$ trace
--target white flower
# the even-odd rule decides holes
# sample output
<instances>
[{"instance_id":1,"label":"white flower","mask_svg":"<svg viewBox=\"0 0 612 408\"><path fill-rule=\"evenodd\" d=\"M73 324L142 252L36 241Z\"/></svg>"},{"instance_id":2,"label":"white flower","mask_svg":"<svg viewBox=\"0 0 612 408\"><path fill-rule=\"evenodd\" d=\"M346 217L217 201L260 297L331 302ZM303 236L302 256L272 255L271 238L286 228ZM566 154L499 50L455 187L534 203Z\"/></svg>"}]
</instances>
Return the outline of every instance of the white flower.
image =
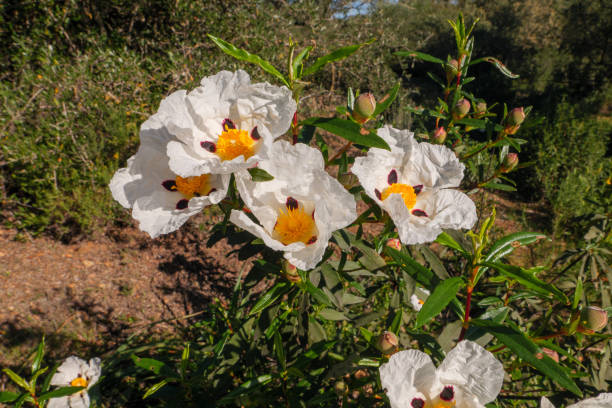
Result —
<instances>
[{"instance_id":1,"label":"white flower","mask_svg":"<svg viewBox=\"0 0 612 408\"><path fill-rule=\"evenodd\" d=\"M259 223L254 222L245 212L232 210L230 221L242 228L261 238L267 246L275 250L284 251L286 259L298 268L305 270L313 268L321 260L333 231L343 228L356 219L356 203L352 195L344 189L340 183L325 172L323 160L320 151L302 144L291 145L283 140L273 143L270 154L271 159L259 162L258 166L273 176L274 180L263 182L253 182L247 170L236 174L236 184L242 198L247 206Z\"/></svg>"},{"instance_id":2,"label":"white flower","mask_svg":"<svg viewBox=\"0 0 612 408\"><path fill-rule=\"evenodd\" d=\"M179 91L162 100L158 112L142 124L140 132L141 144L137 153L128 159L128 166L117 171L109 184L113 197L126 208L133 208L131 216L140 222L139 227L153 238L176 230L186 222L189 217L198 213L206 206L220 202L226 196L230 175L206 174L184 178L179 176L170 170L166 153L167 144L177 140L168 132L168 121L177 105L183 102L184 91Z\"/></svg>"},{"instance_id":3,"label":"white flower","mask_svg":"<svg viewBox=\"0 0 612 408\"><path fill-rule=\"evenodd\" d=\"M411 296L410 301L412 305L412 306L417 312L420 311L425 301L428 297L430 295L430 291L426 289L422 288L417 288L413 294Z\"/></svg>"},{"instance_id":4,"label":"white flower","mask_svg":"<svg viewBox=\"0 0 612 408\"><path fill-rule=\"evenodd\" d=\"M434 241L444 228L456 229L463 228L471 228L477 220L475 205L466 195L458 191L446 188L459 186L463 176L464 167L451 150L443 146L416 142L411 132L386 126L379 129L378 134L391 146L391 151L375 148L370 149L366 157L357 157L351 171L358 177L366 193L388 212L397 227L400 240L407 245Z\"/></svg>"},{"instance_id":5,"label":"white flower","mask_svg":"<svg viewBox=\"0 0 612 408\"><path fill-rule=\"evenodd\" d=\"M566 408L612 408L612 393L603 393L596 397L587 399L572 405L567 406ZM553 404L545 397L542 397L541 402L541 408L555 408Z\"/></svg>"},{"instance_id":6,"label":"white flower","mask_svg":"<svg viewBox=\"0 0 612 408\"><path fill-rule=\"evenodd\" d=\"M183 177L196 176L204 173L225 174L252 167L259 161L268 157L268 150L275 139L283 134L289 129L296 107L291 91L285 87L279 87L266 83L251 84L249 76L246 72L239 70L235 72L222 71L213 76L203 78L200 86L188 93L180 90L180 100L173 106L174 110L168 118L168 130L179 140L169 142L167 151L170 158L170 168L177 174Z\"/></svg>"},{"instance_id":7,"label":"white flower","mask_svg":"<svg viewBox=\"0 0 612 408\"><path fill-rule=\"evenodd\" d=\"M46 408L86 408L90 406L90 399L87 390L98 381L101 373L101 360L98 358L90 358L89 363L75 356L71 356L66 359L58 368L51 380L51 385L63 387L74 386L81 386L87 388L72 395L56 398L51 398Z\"/></svg>"},{"instance_id":8,"label":"white flower","mask_svg":"<svg viewBox=\"0 0 612 408\"><path fill-rule=\"evenodd\" d=\"M441 365L436 369L429 356L418 350L406 350L398 352L392 355L387 363L379 368L381 383L390 401L392 408L440 408L445 407L468 408L484 408L484 405L494 400L499 393L503 382L504 372L502 364L489 352L474 342L464 340L448 353Z\"/></svg>"}]
</instances>

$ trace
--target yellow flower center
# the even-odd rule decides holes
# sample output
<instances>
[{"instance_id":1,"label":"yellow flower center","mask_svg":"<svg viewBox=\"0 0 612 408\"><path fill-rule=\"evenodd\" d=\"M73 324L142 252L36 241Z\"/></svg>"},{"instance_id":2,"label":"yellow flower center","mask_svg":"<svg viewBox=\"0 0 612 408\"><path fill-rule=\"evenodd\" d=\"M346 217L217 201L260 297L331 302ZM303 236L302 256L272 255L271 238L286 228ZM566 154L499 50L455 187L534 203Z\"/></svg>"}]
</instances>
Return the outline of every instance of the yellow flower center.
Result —
<instances>
[{"instance_id":1,"label":"yellow flower center","mask_svg":"<svg viewBox=\"0 0 612 408\"><path fill-rule=\"evenodd\" d=\"M433 408L451 408L455 406L456 404L455 400L450 401L446 401L442 400L438 397L434 401L431 406Z\"/></svg>"},{"instance_id":2,"label":"yellow flower center","mask_svg":"<svg viewBox=\"0 0 612 408\"><path fill-rule=\"evenodd\" d=\"M74 387L87 387L88 383L86 379L82 377L77 377L77 378L71 381L70 385Z\"/></svg>"},{"instance_id":3,"label":"yellow flower center","mask_svg":"<svg viewBox=\"0 0 612 408\"><path fill-rule=\"evenodd\" d=\"M196 196L205 196L209 194L212 189L210 182L210 174L204 174L203 175L185 178L177 176L175 181L176 183L176 189L186 197L184 198L190 199Z\"/></svg>"},{"instance_id":4,"label":"yellow flower center","mask_svg":"<svg viewBox=\"0 0 612 408\"><path fill-rule=\"evenodd\" d=\"M318 231L312 216L304 211L301 207L293 208L284 208L280 209L274 230L278 235L279 241L286 245L297 242L302 242L306 244L310 244L316 241Z\"/></svg>"},{"instance_id":5,"label":"yellow flower center","mask_svg":"<svg viewBox=\"0 0 612 408\"><path fill-rule=\"evenodd\" d=\"M416 203L416 195L414 190L412 186L404 184L393 183L382 192L381 196L381 200L385 200L392 194L400 194L405 204L408 209L412 209Z\"/></svg>"},{"instance_id":6,"label":"yellow flower center","mask_svg":"<svg viewBox=\"0 0 612 408\"><path fill-rule=\"evenodd\" d=\"M243 154L245 160L249 158L255 154L255 149L257 146L257 141L252 138L248 131L239 129L231 129L227 128L220 135L216 144L216 154L223 160L231 160Z\"/></svg>"}]
</instances>

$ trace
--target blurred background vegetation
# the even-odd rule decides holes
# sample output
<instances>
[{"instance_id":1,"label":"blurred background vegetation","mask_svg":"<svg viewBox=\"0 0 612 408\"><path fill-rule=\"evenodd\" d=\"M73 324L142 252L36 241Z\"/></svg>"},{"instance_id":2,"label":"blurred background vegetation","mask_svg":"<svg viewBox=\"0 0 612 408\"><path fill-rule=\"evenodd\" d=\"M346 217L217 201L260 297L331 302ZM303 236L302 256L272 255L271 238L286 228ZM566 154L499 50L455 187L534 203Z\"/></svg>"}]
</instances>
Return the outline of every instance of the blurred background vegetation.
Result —
<instances>
[{"instance_id":1,"label":"blurred background vegetation","mask_svg":"<svg viewBox=\"0 0 612 408\"><path fill-rule=\"evenodd\" d=\"M512 81L484 64L474 67L473 73L480 78L467 89L489 101L506 101L510 106L535 106L519 135L529 141L519 158L537 163L513 174L519 190L505 197L515 202L535 202L553 216L538 228L554 234L573 234L581 228L568 229L587 215L601 210L600 196L611 173L612 135L610 73L612 69L612 4L605 0L453 0L347 1L233 0L184 0L32 1L4 0L0 5L0 188L1 222L30 234L45 232L66 242L111 225L126 225L130 215L112 201L107 185L114 171L137 149L139 125L156 110L161 99L177 89L192 89L202 77L223 70L247 69L255 81L270 80L259 68L242 64L223 54L206 36L207 32L264 57L279 67L284 67L289 37L301 46L315 45L314 57L338 47L377 39L353 57L326 67L306 90L301 114L329 115L350 88L373 92L379 97L400 79L403 88L386 119L397 127L413 127L418 131L433 130L433 123L417 129L406 106L433 103L440 91L426 74L431 65L392 55L397 50L418 50L444 58L454 47L447 21L463 11L468 22L480 17L475 33L477 57L490 55L501 60L521 78Z\"/></svg>"}]
</instances>

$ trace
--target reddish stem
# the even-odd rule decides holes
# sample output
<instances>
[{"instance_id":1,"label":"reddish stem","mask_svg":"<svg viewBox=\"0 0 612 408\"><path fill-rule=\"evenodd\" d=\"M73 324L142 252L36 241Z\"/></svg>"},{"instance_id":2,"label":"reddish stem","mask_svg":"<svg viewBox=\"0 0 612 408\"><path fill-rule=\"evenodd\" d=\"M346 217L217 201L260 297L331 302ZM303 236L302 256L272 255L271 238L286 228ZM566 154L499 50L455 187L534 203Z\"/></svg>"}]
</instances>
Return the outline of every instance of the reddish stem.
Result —
<instances>
[{"instance_id":1,"label":"reddish stem","mask_svg":"<svg viewBox=\"0 0 612 408\"><path fill-rule=\"evenodd\" d=\"M473 288L472 288L470 284L467 289L467 295L465 311L464 319L461 332L458 340L459 342L463 340L469 327L469 317L471 305L471 301Z\"/></svg>"},{"instance_id":2,"label":"reddish stem","mask_svg":"<svg viewBox=\"0 0 612 408\"><path fill-rule=\"evenodd\" d=\"M298 125L297 110L294 114L291 127L292 127L292 136L293 134L292 144L296 144L298 140Z\"/></svg>"}]
</instances>

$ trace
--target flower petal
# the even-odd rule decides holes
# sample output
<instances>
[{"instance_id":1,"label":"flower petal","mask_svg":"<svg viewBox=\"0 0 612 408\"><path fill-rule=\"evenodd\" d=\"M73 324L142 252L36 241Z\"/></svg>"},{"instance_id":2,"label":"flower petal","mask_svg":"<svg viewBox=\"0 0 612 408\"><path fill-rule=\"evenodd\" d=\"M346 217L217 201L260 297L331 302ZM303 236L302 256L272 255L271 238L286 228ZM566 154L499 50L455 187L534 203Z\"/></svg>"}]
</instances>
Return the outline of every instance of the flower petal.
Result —
<instances>
[{"instance_id":1,"label":"flower petal","mask_svg":"<svg viewBox=\"0 0 612 408\"><path fill-rule=\"evenodd\" d=\"M612 407L612 393L603 393L598 395L598 396L594 398L590 398L569 406L566 408L608 408Z\"/></svg>"},{"instance_id":2,"label":"flower petal","mask_svg":"<svg viewBox=\"0 0 612 408\"><path fill-rule=\"evenodd\" d=\"M472 200L465 194L457 190L445 189L427 192L419 195L415 207L423 210L427 213L429 218L440 228L451 229L471 229L477 220L476 208Z\"/></svg>"},{"instance_id":3,"label":"flower petal","mask_svg":"<svg viewBox=\"0 0 612 408\"><path fill-rule=\"evenodd\" d=\"M53 376L51 380L51 385L57 385L64 386L68 385L88 368L87 363L83 360L75 356L71 356L66 358L62 364L58 368Z\"/></svg>"},{"instance_id":4,"label":"flower petal","mask_svg":"<svg viewBox=\"0 0 612 408\"><path fill-rule=\"evenodd\" d=\"M415 185L422 184L430 188L458 187L462 179L465 166L460 162L452 150L444 146L423 142L421 143L415 143L408 159L404 172L411 175L410 184Z\"/></svg>"},{"instance_id":5,"label":"flower petal","mask_svg":"<svg viewBox=\"0 0 612 408\"><path fill-rule=\"evenodd\" d=\"M464 340L449 352L437 371L437 376L439 383L457 386L462 391L464 395L470 395L476 398L480 404L484 405L494 400L500 392L504 376L503 366L492 354L476 343L470 341ZM433 394L439 393L441 389L437 390L431 390Z\"/></svg>"},{"instance_id":6,"label":"flower petal","mask_svg":"<svg viewBox=\"0 0 612 408\"><path fill-rule=\"evenodd\" d=\"M388 362L382 365L379 369L381 383L391 403L391 408L408 408L413 398L420 397L430 389L435 378L435 367L427 354L418 350L404 350L396 353L391 356Z\"/></svg>"}]
</instances>

